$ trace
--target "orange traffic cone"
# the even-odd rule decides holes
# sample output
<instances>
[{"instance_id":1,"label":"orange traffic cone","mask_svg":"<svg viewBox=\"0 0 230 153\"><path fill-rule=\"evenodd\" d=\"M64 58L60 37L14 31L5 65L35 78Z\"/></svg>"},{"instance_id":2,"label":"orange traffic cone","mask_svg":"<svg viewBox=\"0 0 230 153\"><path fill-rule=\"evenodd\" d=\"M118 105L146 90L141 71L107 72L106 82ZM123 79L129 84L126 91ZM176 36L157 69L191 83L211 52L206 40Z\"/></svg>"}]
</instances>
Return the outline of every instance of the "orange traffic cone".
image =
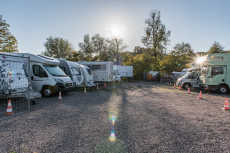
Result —
<instances>
[{"instance_id":1,"label":"orange traffic cone","mask_svg":"<svg viewBox=\"0 0 230 153\"><path fill-rule=\"evenodd\" d=\"M225 110L229 110L229 108L228 99L226 97L224 108Z\"/></svg>"},{"instance_id":2,"label":"orange traffic cone","mask_svg":"<svg viewBox=\"0 0 230 153\"><path fill-rule=\"evenodd\" d=\"M179 84L179 89L177 90L181 90L181 88Z\"/></svg>"},{"instance_id":3,"label":"orange traffic cone","mask_svg":"<svg viewBox=\"0 0 230 153\"><path fill-rule=\"evenodd\" d=\"M176 84L174 82L174 88L176 88Z\"/></svg>"},{"instance_id":4,"label":"orange traffic cone","mask_svg":"<svg viewBox=\"0 0 230 153\"><path fill-rule=\"evenodd\" d=\"M97 83L97 90L99 90L98 85Z\"/></svg>"},{"instance_id":5,"label":"orange traffic cone","mask_svg":"<svg viewBox=\"0 0 230 153\"><path fill-rule=\"evenodd\" d=\"M11 100L8 100L8 104L5 116L9 116L14 114L12 109Z\"/></svg>"},{"instance_id":6,"label":"orange traffic cone","mask_svg":"<svg viewBox=\"0 0 230 153\"><path fill-rule=\"evenodd\" d=\"M61 92L60 90L59 92L58 101L62 101Z\"/></svg>"},{"instance_id":7,"label":"orange traffic cone","mask_svg":"<svg viewBox=\"0 0 230 153\"><path fill-rule=\"evenodd\" d=\"M190 93L190 87L188 87L188 89L187 93Z\"/></svg>"},{"instance_id":8,"label":"orange traffic cone","mask_svg":"<svg viewBox=\"0 0 230 153\"><path fill-rule=\"evenodd\" d=\"M106 83L104 83L104 87L106 87Z\"/></svg>"},{"instance_id":9,"label":"orange traffic cone","mask_svg":"<svg viewBox=\"0 0 230 153\"><path fill-rule=\"evenodd\" d=\"M84 93L86 94L86 86L84 89Z\"/></svg>"},{"instance_id":10,"label":"orange traffic cone","mask_svg":"<svg viewBox=\"0 0 230 153\"><path fill-rule=\"evenodd\" d=\"M199 95L199 99L202 99L202 92L200 91Z\"/></svg>"}]
</instances>

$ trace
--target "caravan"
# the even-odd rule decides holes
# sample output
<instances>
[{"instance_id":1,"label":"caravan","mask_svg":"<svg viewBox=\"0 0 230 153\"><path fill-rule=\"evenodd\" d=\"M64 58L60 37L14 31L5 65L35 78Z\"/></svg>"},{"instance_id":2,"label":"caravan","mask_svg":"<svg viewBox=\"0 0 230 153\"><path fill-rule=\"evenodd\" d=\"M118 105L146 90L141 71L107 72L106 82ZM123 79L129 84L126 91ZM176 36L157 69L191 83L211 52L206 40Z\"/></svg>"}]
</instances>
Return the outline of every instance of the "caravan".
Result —
<instances>
[{"instance_id":1,"label":"caravan","mask_svg":"<svg viewBox=\"0 0 230 153\"><path fill-rule=\"evenodd\" d=\"M94 81L93 73L89 67L84 65L79 64L81 67L81 69L83 76L84 79L83 80L82 86L85 86L90 87L95 86Z\"/></svg>"},{"instance_id":2,"label":"caravan","mask_svg":"<svg viewBox=\"0 0 230 153\"><path fill-rule=\"evenodd\" d=\"M9 95L11 94L18 95L22 93L25 93L28 87L28 80L26 76L27 71L26 73L24 61L25 60L29 61L28 60L27 58L23 58L16 54L10 53L0 53L0 94L3 95Z\"/></svg>"},{"instance_id":3,"label":"caravan","mask_svg":"<svg viewBox=\"0 0 230 153\"><path fill-rule=\"evenodd\" d=\"M74 87L76 87L81 86L84 80L83 74L81 68L81 66L76 62L67 61L66 59L57 59L61 62L60 63L58 66L66 73L66 75L70 77L74 83Z\"/></svg>"},{"instance_id":4,"label":"caravan","mask_svg":"<svg viewBox=\"0 0 230 153\"><path fill-rule=\"evenodd\" d=\"M92 71L93 72L94 82L104 83L105 82L109 82L113 81L113 63L109 61L105 61L101 62L97 61L94 62L90 61L80 61L77 63L88 66Z\"/></svg>"},{"instance_id":5,"label":"caravan","mask_svg":"<svg viewBox=\"0 0 230 153\"><path fill-rule=\"evenodd\" d=\"M66 93L72 90L73 90L73 82L58 66L60 62L57 60L53 58L45 56L40 55L36 55L28 53L17 53L25 57L30 57L30 71L31 81L32 87L34 91L42 93L43 96L48 97L55 93L58 93L60 90L64 93Z\"/></svg>"}]
</instances>

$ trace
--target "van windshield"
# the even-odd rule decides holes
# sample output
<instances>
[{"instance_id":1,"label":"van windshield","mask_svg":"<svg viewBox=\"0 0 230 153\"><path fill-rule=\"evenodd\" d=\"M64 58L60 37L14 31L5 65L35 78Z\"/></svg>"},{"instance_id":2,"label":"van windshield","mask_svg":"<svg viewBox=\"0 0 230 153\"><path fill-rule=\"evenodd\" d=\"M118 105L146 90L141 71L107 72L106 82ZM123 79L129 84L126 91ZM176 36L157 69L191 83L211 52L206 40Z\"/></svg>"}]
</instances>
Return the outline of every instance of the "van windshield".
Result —
<instances>
[{"instance_id":1,"label":"van windshield","mask_svg":"<svg viewBox=\"0 0 230 153\"><path fill-rule=\"evenodd\" d=\"M184 78L191 74L191 72L188 72L181 77Z\"/></svg>"},{"instance_id":2,"label":"van windshield","mask_svg":"<svg viewBox=\"0 0 230 153\"><path fill-rule=\"evenodd\" d=\"M66 74L56 65L43 65L48 72L53 76L66 77Z\"/></svg>"}]
</instances>

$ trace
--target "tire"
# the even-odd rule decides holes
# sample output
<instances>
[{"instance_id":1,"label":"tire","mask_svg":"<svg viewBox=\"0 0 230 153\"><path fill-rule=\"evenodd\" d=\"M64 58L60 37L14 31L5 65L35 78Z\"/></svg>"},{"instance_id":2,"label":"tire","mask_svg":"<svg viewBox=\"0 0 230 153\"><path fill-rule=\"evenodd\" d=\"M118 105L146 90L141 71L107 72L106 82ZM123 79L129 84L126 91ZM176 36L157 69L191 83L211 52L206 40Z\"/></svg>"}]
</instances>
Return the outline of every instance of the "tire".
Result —
<instances>
[{"instance_id":1,"label":"tire","mask_svg":"<svg viewBox=\"0 0 230 153\"><path fill-rule=\"evenodd\" d=\"M42 96L46 97L50 97L52 94L51 89L50 91L49 87L43 87L42 91L41 92Z\"/></svg>"},{"instance_id":2,"label":"tire","mask_svg":"<svg viewBox=\"0 0 230 153\"><path fill-rule=\"evenodd\" d=\"M228 86L224 85L222 85L218 87L218 93L222 94L226 94L230 91L229 90Z\"/></svg>"},{"instance_id":3,"label":"tire","mask_svg":"<svg viewBox=\"0 0 230 153\"><path fill-rule=\"evenodd\" d=\"M189 86L190 87L191 87L190 83L185 83L183 87L183 88L187 90Z\"/></svg>"}]
</instances>

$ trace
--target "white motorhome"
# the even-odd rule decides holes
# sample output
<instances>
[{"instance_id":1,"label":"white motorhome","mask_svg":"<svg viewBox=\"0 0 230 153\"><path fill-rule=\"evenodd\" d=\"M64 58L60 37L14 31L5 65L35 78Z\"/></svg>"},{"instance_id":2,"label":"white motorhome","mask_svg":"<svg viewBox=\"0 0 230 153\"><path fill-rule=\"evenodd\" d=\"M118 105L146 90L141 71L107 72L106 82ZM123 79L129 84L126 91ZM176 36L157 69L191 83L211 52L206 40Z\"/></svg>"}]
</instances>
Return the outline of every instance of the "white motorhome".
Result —
<instances>
[{"instance_id":1,"label":"white motorhome","mask_svg":"<svg viewBox=\"0 0 230 153\"><path fill-rule=\"evenodd\" d=\"M33 90L37 92L40 92L43 96L48 97L60 91L63 93L66 93L72 90L73 90L73 82L58 66L60 62L54 58L40 55L36 55L28 53L17 53L25 57L30 57L30 70L31 82Z\"/></svg>"},{"instance_id":2,"label":"white motorhome","mask_svg":"<svg viewBox=\"0 0 230 153\"><path fill-rule=\"evenodd\" d=\"M82 85L83 81L84 81L84 77L81 69L81 66L76 62L67 61L66 59L57 59L61 62L60 63L58 66L66 73L66 75L70 77L74 83L74 87L78 87L78 86Z\"/></svg>"},{"instance_id":3,"label":"white motorhome","mask_svg":"<svg viewBox=\"0 0 230 153\"><path fill-rule=\"evenodd\" d=\"M96 62L90 61L80 61L77 63L88 66L92 71L93 72L94 82L102 83L106 82L110 82L113 81L113 63L109 61L94 61Z\"/></svg>"},{"instance_id":4,"label":"white motorhome","mask_svg":"<svg viewBox=\"0 0 230 153\"><path fill-rule=\"evenodd\" d=\"M21 93L25 93L28 87L28 80L26 76L25 71L24 59L19 56L19 55L11 53L2 53L1 51L0 56L0 94L3 95L7 95L12 94L17 95Z\"/></svg>"},{"instance_id":5,"label":"white motorhome","mask_svg":"<svg viewBox=\"0 0 230 153\"><path fill-rule=\"evenodd\" d=\"M83 80L82 86L85 86L90 87L95 86L94 81L93 73L89 67L81 64L79 64L81 67L81 69L83 76L84 79Z\"/></svg>"}]
</instances>

